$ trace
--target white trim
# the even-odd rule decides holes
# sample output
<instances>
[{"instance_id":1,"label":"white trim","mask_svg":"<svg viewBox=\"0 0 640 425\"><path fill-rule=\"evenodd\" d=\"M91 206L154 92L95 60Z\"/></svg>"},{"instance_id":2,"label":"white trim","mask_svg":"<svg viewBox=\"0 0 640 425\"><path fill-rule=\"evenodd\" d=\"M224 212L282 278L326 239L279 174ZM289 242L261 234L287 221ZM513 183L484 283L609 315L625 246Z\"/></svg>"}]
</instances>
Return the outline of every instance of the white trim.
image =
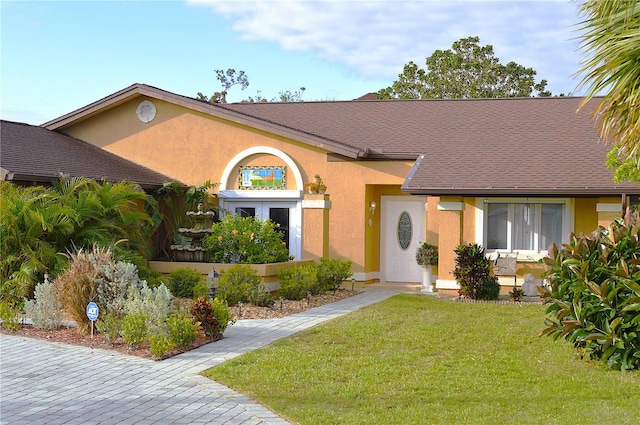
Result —
<instances>
[{"instance_id":1,"label":"white trim","mask_svg":"<svg viewBox=\"0 0 640 425\"><path fill-rule=\"evenodd\" d=\"M300 199L302 196L302 190L218 190L218 197L224 199L272 199L270 200L281 199L287 200Z\"/></svg>"},{"instance_id":2,"label":"white trim","mask_svg":"<svg viewBox=\"0 0 640 425\"><path fill-rule=\"evenodd\" d=\"M437 209L443 211L463 211L464 209L464 203L462 202L438 202Z\"/></svg>"},{"instance_id":3,"label":"white trim","mask_svg":"<svg viewBox=\"0 0 640 425\"><path fill-rule=\"evenodd\" d=\"M248 192L249 194L244 196L257 198L260 197L271 197L275 195L265 195L270 193L279 192L297 192L299 198L304 185L301 174L297 165L286 153L274 148L266 146L256 146L244 150L234 156L227 164L222 174L221 179L220 188L223 188L218 193L218 197L241 197L237 192L243 193ZM296 187L300 190L294 191L238 191L225 189L228 184L230 176L241 161L249 156L258 154L268 154L273 155L281 159L289 167L289 171L293 176L296 183Z\"/></svg>"},{"instance_id":4,"label":"white trim","mask_svg":"<svg viewBox=\"0 0 640 425\"><path fill-rule=\"evenodd\" d=\"M596 212L609 212L618 213L622 214L622 204L620 203L597 203L596 206Z\"/></svg>"},{"instance_id":5,"label":"white trim","mask_svg":"<svg viewBox=\"0 0 640 425\"><path fill-rule=\"evenodd\" d=\"M331 207L331 201L329 200L302 200L302 208L305 209L330 209Z\"/></svg>"},{"instance_id":6,"label":"white trim","mask_svg":"<svg viewBox=\"0 0 640 425\"><path fill-rule=\"evenodd\" d=\"M460 287L458 283L454 280L436 279L436 289L452 289L456 290L460 289Z\"/></svg>"},{"instance_id":7,"label":"white trim","mask_svg":"<svg viewBox=\"0 0 640 425\"><path fill-rule=\"evenodd\" d=\"M486 231L485 227L485 205L489 203L505 203L509 204L518 203L529 203L534 204L553 203L557 204L561 203L565 205L563 216L563 239L560 243L567 243L569 234L573 231L575 219L575 206L573 198L557 198L507 197L476 197L475 232L475 242L480 245L485 246L484 236ZM512 251L511 252L518 254L518 260L527 261L535 261L536 256L544 255L547 250L542 250L538 252L520 250ZM505 250L488 250L487 254L494 252L508 252Z\"/></svg>"},{"instance_id":8,"label":"white trim","mask_svg":"<svg viewBox=\"0 0 640 425\"><path fill-rule=\"evenodd\" d=\"M357 282L361 282L375 280L380 280L380 272L355 272L352 276Z\"/></svg>"}]
</instances>

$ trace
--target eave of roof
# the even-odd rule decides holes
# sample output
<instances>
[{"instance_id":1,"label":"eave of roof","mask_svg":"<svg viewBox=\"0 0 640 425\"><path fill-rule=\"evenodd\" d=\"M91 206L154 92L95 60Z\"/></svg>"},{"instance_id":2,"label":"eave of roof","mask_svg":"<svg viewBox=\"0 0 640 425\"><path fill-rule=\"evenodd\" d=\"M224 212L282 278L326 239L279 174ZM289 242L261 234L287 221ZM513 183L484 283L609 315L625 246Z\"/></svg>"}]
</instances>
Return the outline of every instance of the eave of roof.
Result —
<instances>
[{"instance_id":1,"label":"eave of roof","mask_svg":"<svg viewBox=\"0 0 640 425\"><path fill-rule=\"evenodd\" d=\"M316 147L353 159L361 158L364 153L363 149L306 132L230 109L221 104L212 104L188 97L176 94L143 84L137 83L60 117L42 124L46 128L52 130L61 130L78 122L85 120L102 112L139 97L146 97L161 100L222 119L287 138L303 142Z\"/></svg>"}]
</instances>

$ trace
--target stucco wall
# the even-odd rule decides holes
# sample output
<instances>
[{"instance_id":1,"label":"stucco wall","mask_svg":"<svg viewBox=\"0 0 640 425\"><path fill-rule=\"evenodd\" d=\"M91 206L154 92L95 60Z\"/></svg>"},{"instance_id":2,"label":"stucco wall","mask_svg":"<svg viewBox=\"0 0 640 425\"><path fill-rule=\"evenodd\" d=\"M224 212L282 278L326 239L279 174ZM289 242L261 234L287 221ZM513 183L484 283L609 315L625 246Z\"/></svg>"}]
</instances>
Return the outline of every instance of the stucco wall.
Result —
<instances>
[{"instance_id":1,"label":"stucco wall","mask_svg":"<svg viewBox=\"0 0 640 425\"><path fill-rule=\"evenodd\" d=\"M65 129L67 133L189 185L201 184L206 181L221 182L223 171L232 158L246 149L257 146L268 146L286 153L300 169L304 182L312 181L314 174L320 174L328 188L331 201L329 216L330 232L329 257L351 259L354 272L379 270L379 253L365 250L365 240L375 239L374 232L379 229L379 221L371 230L367 224L368 203L373 200L380 204L379 197L383 194L401 194L399 189L412 165L411 161L396 162L376 161L328 161L327 151L288 139L155 99L150 99L157 107L157 115L149 124L141 123L134 110L145 97L139 97ZM283 165L276 157L261 156L249 158L245 165ZM293 179L289 179L287 189L298 189ZM367 193L366 186L379 187ZM238 181L229 179L230 185Z\"/></svg>"}]
</instances>

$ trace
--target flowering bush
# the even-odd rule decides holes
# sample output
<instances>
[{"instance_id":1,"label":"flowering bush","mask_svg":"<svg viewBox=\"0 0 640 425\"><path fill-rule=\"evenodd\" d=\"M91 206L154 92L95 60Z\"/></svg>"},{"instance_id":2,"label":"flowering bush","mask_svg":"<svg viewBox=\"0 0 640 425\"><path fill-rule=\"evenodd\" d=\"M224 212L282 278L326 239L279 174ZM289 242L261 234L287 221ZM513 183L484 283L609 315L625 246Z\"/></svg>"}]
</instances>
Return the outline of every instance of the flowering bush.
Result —
<instances>
[{"instance_id":1,"label":"flowering bush","mask_svg":"<svg viewBox=\"0 0 640 425\"><path fill-rule=\"evenodd\" d=\"M260 264L289 261L289 252L285 243L282 239L282 233L278 230L278 226L268 219L263 221L255 217L243 217L229 214L212 226L213 232L203 240L203 247L209 251L212 262L218 263Z\"/></svg>"}]
</instances>

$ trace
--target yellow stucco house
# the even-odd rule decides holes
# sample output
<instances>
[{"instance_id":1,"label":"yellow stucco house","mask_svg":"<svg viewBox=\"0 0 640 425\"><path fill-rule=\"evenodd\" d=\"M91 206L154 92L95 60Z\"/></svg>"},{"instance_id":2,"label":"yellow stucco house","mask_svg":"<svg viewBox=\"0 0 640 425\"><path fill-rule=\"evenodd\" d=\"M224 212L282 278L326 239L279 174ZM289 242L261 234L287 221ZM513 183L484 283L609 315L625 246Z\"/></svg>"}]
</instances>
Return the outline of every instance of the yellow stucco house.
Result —
<instances>
[{"instance_id":1,"label":"yellow stucco house","mask_svg":"<svg viewBox=\"0 0 640 425\"><path fill-rule=\"evenodd\" d=\"M591 115L597 99L580 109L581 97L444 100L379 101L364 100L319 102L211 104L141 84L135 84L84 107L46 123L42 127L69 135L188 185L198 185L206 181L219 182L219 205L230 212L270 217L287 229L290 252L296 259L339 258L352 260L355 280L362 282L421 282L422 270L415 260L416 248L425 241L439 246L440 254L434 277L435 288L443 293L456 294L457 286L452 274L457 244L475 242L484 246L490 256L517 258L516 276L502 279L505 292L529 275L539 281L542 267L537 264L551 241L564 242L571 232L589 232L621 215L624 203L640 194L640 185L632 183L613 184L613 174L604 164L608 146L600 142L597 126ZM319 173L328 188L326 194L308 194L303 188ZM254 180L267 178L270 184L255 184Z\"/></svg>"}]
</instances>

